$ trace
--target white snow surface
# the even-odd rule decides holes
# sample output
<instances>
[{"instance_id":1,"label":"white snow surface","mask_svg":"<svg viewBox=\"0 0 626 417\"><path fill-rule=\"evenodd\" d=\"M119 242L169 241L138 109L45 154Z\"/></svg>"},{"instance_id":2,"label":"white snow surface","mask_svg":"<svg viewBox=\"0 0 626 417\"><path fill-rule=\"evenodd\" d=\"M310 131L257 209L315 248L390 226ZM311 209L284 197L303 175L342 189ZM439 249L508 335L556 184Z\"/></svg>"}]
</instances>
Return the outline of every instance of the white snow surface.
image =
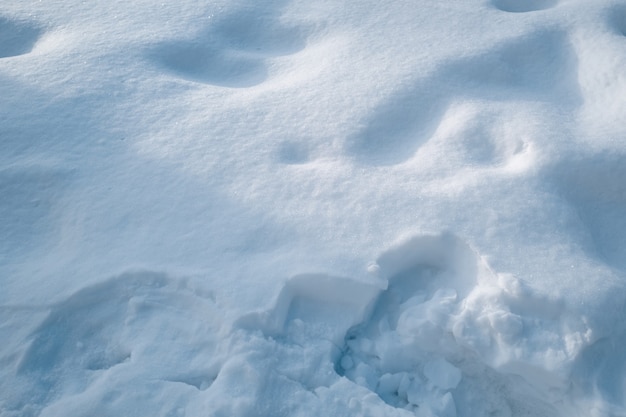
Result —
<instances>
[{"instance_id":1,"label":"white snow surface","mask_svg":"<svg viewBox=\"0 0 626 417\"><path fill-rule=\"evenodd\" d=\"M47 1L2 0L0 12L0 417L58 416L261 416L580 417L626 416L626 0L430 0L362 1L312 0Z\"/></svg>"}]
</instances>

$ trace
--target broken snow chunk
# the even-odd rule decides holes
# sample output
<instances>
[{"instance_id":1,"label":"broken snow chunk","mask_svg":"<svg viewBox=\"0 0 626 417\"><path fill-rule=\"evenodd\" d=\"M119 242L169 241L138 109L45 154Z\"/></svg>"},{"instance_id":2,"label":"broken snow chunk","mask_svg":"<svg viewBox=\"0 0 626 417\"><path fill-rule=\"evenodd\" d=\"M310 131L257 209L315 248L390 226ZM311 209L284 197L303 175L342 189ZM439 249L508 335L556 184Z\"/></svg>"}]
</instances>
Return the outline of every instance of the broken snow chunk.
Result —
<instances>
[{"instance_id":1,"label":"broken snow chunk","mask_svg":"<svg viewBox=\"0 0 626 417\"><path fill-rule=\"evenodd\" d=\"M432 298L434 299L438 299L442 301L446 300L447 301L456 301L457 297L457 293L455 289L449 288L440 288L433 294Z\"/></svg>"},{"instance_id":2,"label":"broken snow chunk","mask_svg":"<svg viewBox=\"0 0 626 417\"><path fill-rule=\"evenodd\" d=\"M402 378L402 373L397 373L393 374L389 373L384 373L381 377L378 384L377 392L383 394L389 393L393 393L397 392L399 386Z\"/></svg>"},{"instance_id":3,"label":"broken snow chunk","mask_svg":"<svg viewBox=\"0 0 626 417\"><path fill-rule=\"evenodd\" d=\"M380 272L380 267L378 264L374 263L370 263L367 267L367 272L372 275L378 277Z\"/></svg>"},{"instance_id":4,"label":"broken snow chunk","mask_svg":"<svg viewBox=\"0 0 626 417\"><path fill-rule=\"evenodd\" d=\"M425 388L423 383L424 382L418 379L414 379L411 383L407 392L407 401L411 404L418 406L422 403L428 398L428 394L425 392Z\"/></svg>"},{"instance_id":5,"label":"broken snow chunk","mask_svg":"<svg viewBox=\"0 0 626 417\"><path fill-rule=\"evenodd\" d=\"M438 414L442 417L456 417L457 414L456 407L452 394L449 392L442 396L439 402L439 412Z\"/></svg>"},{"instance_id":6,"label":"broken snow chunk","mask_svg":"<svg viewBox=\"0 0 626 417\"><path fill-rule=\"evenodd\" d=\"M523 329L523 323L521 318L517 315L504 311L497 311L489 314L488 317L492 328L501 335L509 338L513 338L521 333Z\"/></svg>"},{"instance_id":7,"label":"broken snow chunk","mask_svg":"<svg viewBox=\"0 0 626 417\"><path fill-rule=\"evenodd\" d=\"M399 385L397 390L398 392L398 396L403 399L407 400L407 393L409 389L411 384L411 380L409 374L405 372L403 372L402 374L401 372L401 377Z\"/></svg>"},{"instance_id":8,"label":"broken snow chunk","mask_svg":"<svg viewBox=\"0 0 626 417\"><path fill-rule=\"evenodd\" d=\"M364 363L359 363L354 370L355 381L356 383L373 391L376 387L378 378L375 370L370 366Z\"/></svg>"},{"instance_id":9,"label":"broken snow chunk","mask_svg":"<svg viewBox=\"0 0 626 417\"><path fill-rule=\"evenodd\" d=\"M344 370L348 370L353 368L354 366L354 362L351 356L345 355L341 360L341 366Z\"/></svg>"},{"instance_id":10,"label":"broken snow chunk","mask_svg":"<svg viewBox=\"0 0 626 417\"><path fill-rule=\"evenodd\" d=\"M511 296L515 298L521 298L529 295L530 291L524 284L524 283L514 276L514 275L506 273L498 274L498 282L500 287L507 293Z\"/></svg>"},{"instance_id":11,"label":"broken snow chunk","mask_svg":"<svg viewBox=\"0 0 626 417\"><path fill-rule=\"evenodd\" d=\"M434 385L444 390L448 390L456 388L462 378L461 371L444 359L436 359L429 362L424 366L424 374L429 381Z\"/></svg>"}]
</instances>

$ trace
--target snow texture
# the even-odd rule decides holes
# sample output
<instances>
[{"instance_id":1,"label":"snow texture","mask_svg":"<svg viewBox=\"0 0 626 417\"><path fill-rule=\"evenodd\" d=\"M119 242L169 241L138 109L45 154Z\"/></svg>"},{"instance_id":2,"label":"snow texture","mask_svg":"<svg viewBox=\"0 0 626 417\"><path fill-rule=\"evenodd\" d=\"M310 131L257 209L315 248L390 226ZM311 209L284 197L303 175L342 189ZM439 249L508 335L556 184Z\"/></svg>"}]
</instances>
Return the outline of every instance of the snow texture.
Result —
<instances>
[{"instance_id":1,"label":"snow texture","mask_svg":"<svg viewBox=\"0 0 626 417\"><path fill-rule=\"evenodd\" d=\"M112 416L199 417L318 416L477 417L625 417L626 411L626 71L626 3L622 0L418 0L341 2L328 0L129 2L29 2L10 0L0 3L0 349L0 417Z\"/></svg>"}]
</instances>

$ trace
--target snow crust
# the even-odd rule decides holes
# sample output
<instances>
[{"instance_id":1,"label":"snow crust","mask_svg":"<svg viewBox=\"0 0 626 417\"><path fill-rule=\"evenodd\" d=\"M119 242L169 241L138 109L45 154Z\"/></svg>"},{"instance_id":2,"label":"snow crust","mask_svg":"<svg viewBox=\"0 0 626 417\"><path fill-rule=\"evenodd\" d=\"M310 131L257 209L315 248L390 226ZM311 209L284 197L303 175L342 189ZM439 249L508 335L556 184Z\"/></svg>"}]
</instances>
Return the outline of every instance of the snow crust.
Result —
<instances>
[{"instance_id":1,"label":"snow crust","mask_svg":"<svg viewBox=\"0 0 626 417\"><path fill-rule=\"evenodd\" d=\"M10 0L0 3L0 338L0 417L44 416L459 416L626 416L626 38L626 3L621 0L419 0L341 2L326 0L127 2L30 2Z\"/></svg>"}]
</instances>

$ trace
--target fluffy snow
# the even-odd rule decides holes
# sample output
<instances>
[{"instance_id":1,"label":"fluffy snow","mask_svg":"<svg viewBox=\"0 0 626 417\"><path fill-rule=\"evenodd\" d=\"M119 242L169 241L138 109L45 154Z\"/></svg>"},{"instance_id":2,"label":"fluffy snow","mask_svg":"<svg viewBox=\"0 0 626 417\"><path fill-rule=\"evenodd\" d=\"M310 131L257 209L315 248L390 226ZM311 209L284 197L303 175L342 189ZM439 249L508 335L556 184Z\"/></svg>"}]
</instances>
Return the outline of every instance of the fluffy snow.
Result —
<instances>
[{"instance_id":1,"label":"fluffy snow","mask_svg":"<svg viewBox=\"0 0 626 417\"><path fill-rule=\"evenodd\" d=\"M0 10L0 416L219 416L626 417L626 3L622 0L419 0L341 2L326 0L101 1L2 1Z\"/></svg>"}]
</instances>

